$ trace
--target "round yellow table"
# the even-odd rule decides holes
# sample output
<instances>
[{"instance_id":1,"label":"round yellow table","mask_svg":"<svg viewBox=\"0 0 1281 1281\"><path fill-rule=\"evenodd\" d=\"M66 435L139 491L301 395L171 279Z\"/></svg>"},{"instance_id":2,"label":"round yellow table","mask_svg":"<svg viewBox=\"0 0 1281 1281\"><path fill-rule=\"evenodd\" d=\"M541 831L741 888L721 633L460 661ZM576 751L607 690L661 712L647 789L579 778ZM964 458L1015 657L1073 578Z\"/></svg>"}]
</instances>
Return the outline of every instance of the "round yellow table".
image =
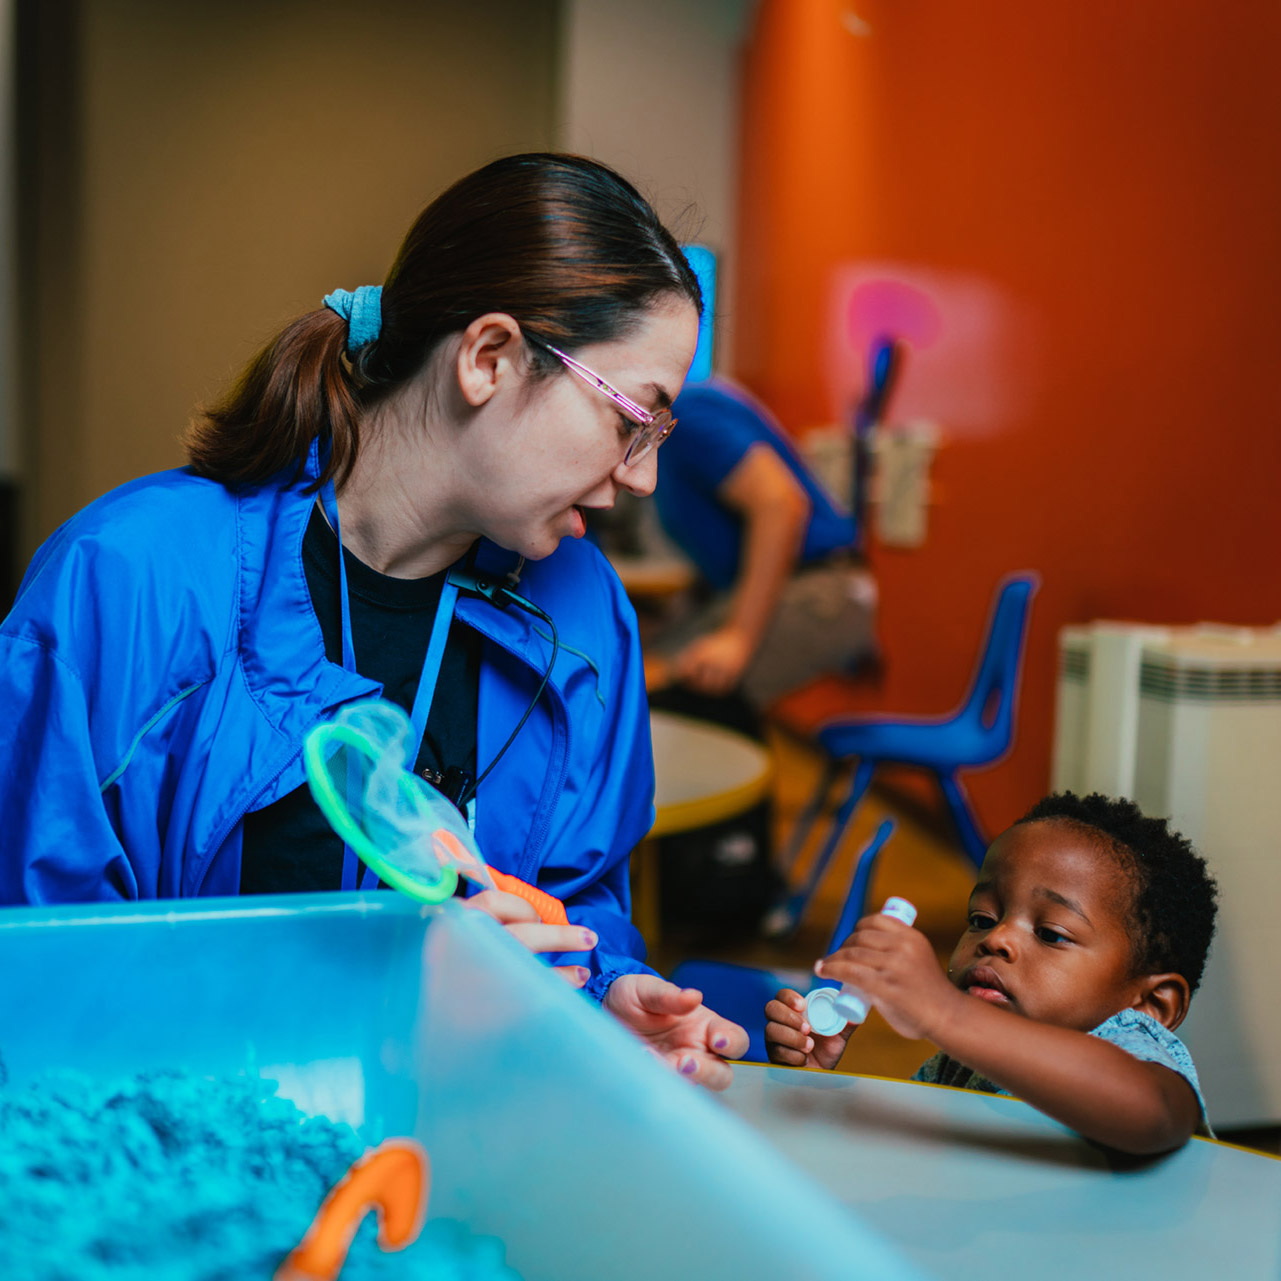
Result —
<instances>
[{"instance_id":1,"label":"round yellow table","mask_svg":"<svg viewBox=\"0 0 1281 1281\"><path fill-rule=\"evenodd\" d=\"M650 720L655 770L655 823L634 857L635 885L634 920L651 948L660 938L659 861L655 838L708 826L748 811L766 796L772 780L772 759L764 746L729 728L663 711L651 711Z\"/></svg>"}]
</instances>

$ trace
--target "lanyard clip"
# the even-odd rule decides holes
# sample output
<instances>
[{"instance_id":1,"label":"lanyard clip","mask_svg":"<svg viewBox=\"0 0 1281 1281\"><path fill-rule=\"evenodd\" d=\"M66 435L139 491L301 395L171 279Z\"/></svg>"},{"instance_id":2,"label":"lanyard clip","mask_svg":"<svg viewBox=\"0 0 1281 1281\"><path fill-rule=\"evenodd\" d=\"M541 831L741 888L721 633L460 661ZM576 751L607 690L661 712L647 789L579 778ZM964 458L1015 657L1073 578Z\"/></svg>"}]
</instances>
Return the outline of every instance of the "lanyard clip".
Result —
<instances>
[{"instance_id":1,"label":"lanyard clip","mask_svg":"<svg viewBox=\"0 0 1281 1281\"><path fill-rule=\"evenodd\" d=\"M446 580L460 591L481 597L497 608L505 608L511 601L510 589L504 582L492 580L486 577L478 576L473 569L450 569Z\"/></svg>"}]
</instances>

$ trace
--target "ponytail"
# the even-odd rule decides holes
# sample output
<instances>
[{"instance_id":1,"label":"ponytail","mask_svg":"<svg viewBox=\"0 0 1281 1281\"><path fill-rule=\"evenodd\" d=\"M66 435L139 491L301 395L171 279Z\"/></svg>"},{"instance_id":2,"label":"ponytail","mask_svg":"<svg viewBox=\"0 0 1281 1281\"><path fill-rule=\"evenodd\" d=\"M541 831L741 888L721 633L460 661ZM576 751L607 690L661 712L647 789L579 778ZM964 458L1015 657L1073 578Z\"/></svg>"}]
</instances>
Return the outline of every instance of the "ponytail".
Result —
<instances>
[{"instance_id":1,"label":"ponytail","mask_svg":"<svg viewBox=\"0 0 1281 1281\"><path fill-rule=\"evenodd\" d=\"M356 379L346 356L347 326L341 317L324 307L293 320L253 358L232 388L191 426L186 441L189 462L198 473L226 483L258 483L292 465L299 474L315 438L329 443L329 456L314 489L333 478L339 486L348 478L357 457L362 406L355 387Z\"/></svg>"}]
</instances>

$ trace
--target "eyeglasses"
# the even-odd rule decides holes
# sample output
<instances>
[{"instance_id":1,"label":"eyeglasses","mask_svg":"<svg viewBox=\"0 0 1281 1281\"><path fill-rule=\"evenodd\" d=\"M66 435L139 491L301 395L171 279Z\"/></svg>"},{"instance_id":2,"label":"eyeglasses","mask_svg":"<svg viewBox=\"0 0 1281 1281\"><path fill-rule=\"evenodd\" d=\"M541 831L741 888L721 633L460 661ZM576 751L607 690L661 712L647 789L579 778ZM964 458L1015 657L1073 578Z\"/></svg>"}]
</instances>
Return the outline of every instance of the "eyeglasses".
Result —
<instances>
[{"instance_id":1,"label":"eyeglasses","mask_svg":"<svg viewBox=\"0 0 1281 1281\"><path fill-rule=\"evenodd\" d=\"M669 409L662 409L657 413L651 413L614 388L593 371L552 345L527 333L525 337L553 354L575 375L610 398L639 429L630 439L623 461L626 466L634 466L669 436L676 425L676 420Z\"/></svg>"}]
</instances>

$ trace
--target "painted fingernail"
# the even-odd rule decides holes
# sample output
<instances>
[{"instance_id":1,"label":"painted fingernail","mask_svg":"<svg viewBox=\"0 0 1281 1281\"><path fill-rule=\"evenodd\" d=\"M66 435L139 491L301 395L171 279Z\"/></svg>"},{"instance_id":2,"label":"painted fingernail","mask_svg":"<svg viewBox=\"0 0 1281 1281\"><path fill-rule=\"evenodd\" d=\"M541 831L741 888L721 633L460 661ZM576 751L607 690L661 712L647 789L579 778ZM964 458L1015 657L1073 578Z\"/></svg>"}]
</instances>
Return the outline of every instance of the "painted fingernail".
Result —
<instances>
[{"instance_id":1,"label":"painted fingernail","mask_svg":"<svg viewBox=\"0 0 1281 1281\"><path fill-rule=\"evenodd\" d=\"M590 969L580 966L575 968L575 972L578 977L580 985L585 985L591 975Z\"/></svg>"},{"instance_id":2,"label":"painted fingernail","mask_svg":"<svg viewBox=\"0 0 1281 1281\"><path fill-rule=\"evenodd\" d=\"M714 1039L713 1044L714 1048L719 1051L726 1049L728 1045L728 1037L721 1035Z\"/></svg>"},{"instance_id":3,"label":"painted fingernail","mask_svg":"<svg viewBox=\"0 0 1281 1281\"><path fill-rule=\"evenodd\" d=\"M581 930L581 938L585 947L590 948L594 947L598 941L598 936L592 931L588 929Z\"/></svg>"},{"instance_id":4,"label":"painted fingernail","mask_svg":"<svg viewBox=\"0 0 1281 1281\"><path fill-rule=\"evenodd\" d=\"M685 1056L678 1062L678 1070L682 1075L689 1076L694 1074L697 1069L697 1064L695 1060L692 1056Z\"/></svg>"}]
</instances>

